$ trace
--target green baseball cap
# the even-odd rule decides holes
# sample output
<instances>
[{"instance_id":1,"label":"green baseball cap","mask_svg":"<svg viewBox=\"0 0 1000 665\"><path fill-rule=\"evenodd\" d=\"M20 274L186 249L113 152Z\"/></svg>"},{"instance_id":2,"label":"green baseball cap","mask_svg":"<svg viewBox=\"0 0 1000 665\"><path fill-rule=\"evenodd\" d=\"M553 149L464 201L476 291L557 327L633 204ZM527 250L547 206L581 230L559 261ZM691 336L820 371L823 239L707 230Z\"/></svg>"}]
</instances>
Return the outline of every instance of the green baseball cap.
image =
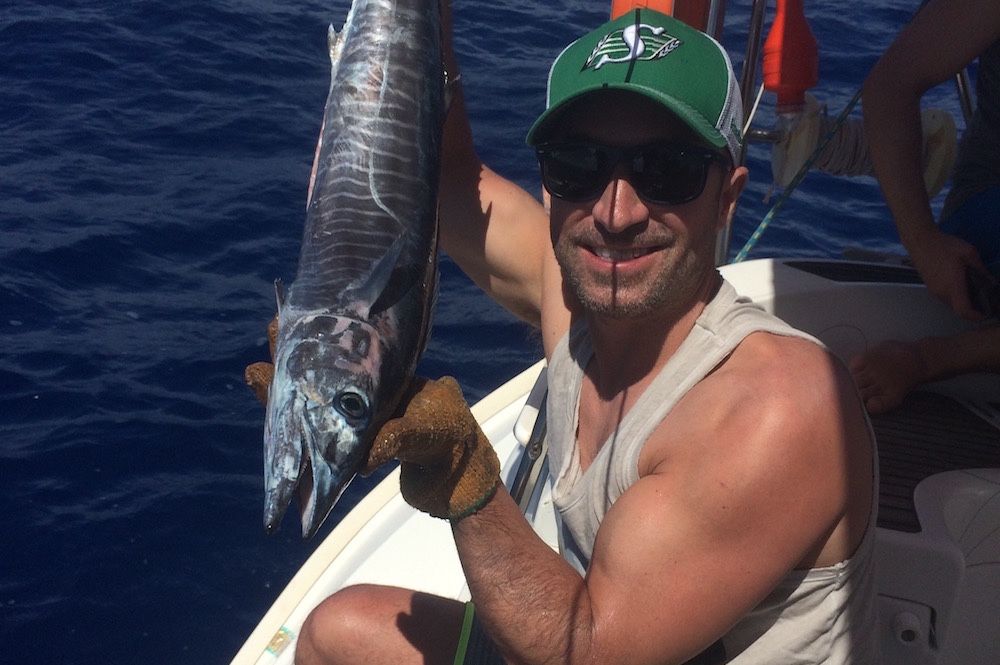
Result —
<instances>
[{"instance_id":1,"label":"green baseball cap","mask_svg":"<svg viewBox=\"0 0 1000 665\"><path fill-rule=\"evenodd\" d=\"M549 74L546 108L527 133L527 144L534 146L541 142L560 113L579 98L603 90L622 90L635 92L661 104L678 117L709 145L728 149L734 164L739 162L743 116L739 87L728 54L716 40L672 17L650 9L638 8L598 28L567 46L554 61Z\"/></svg>"}]
</instances>

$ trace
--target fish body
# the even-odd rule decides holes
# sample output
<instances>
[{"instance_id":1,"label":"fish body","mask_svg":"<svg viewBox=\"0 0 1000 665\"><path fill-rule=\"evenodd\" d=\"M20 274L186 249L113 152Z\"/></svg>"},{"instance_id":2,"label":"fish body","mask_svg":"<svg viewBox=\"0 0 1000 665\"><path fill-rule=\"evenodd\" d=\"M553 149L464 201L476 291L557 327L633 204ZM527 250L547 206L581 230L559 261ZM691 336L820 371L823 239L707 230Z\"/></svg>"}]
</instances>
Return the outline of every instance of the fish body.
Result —
<instances>
[{"instance_id":1,"label":"fish body","mask_svg":"<svg viewBox=\"0 0 1000 665\"><path fill-rule=\"evenodd\" d=\"M296 276L286 295L278 282L278 333L274 352L275 372L269 391L264 437L265 527L270 533L277 527L295 492L299 493L303 537L312 537L363 464L376 431L395 411L427 341L437 281L437 188L441 134L445 108L438 0L355 0L340 33L330 28L331 81L311 179L303 241Z\"/></svg>"}]
</instances>

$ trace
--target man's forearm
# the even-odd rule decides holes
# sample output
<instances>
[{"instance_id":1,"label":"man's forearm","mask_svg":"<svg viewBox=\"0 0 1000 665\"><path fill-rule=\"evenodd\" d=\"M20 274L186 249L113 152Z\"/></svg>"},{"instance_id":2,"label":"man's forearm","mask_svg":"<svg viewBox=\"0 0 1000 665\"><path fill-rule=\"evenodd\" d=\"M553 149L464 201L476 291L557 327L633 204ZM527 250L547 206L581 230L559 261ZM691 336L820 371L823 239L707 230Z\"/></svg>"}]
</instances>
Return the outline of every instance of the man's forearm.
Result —
<instances>
[{"instance_id":1,"label":"man's forearm","mask_svg":"<svg viewBox=\"0 0 1000 665\"><path fill-rule=\"evenodd\" d=\"M494 498L480 511L452 525L454 536L476 608L476 612L505 657L513 663L576 663L593 662L593 615L585 580L534 533L505 488L501 487Z\"/></svg>"},{"instance_id":2,"label":"man's forearm","mask_svg":"<svg viewBox=\"0 0 1000 665\"><path fill-rule=\"evenodd\" d=\"M937 231L922 174L922 152L921 121L919 111L919 96L906 92L894 94L882 70L876 69L865 85L864 116L873 165L886 202L891 211L902 242L911 253L920 251L924 238Z\"/></svg>"}]
</instances>

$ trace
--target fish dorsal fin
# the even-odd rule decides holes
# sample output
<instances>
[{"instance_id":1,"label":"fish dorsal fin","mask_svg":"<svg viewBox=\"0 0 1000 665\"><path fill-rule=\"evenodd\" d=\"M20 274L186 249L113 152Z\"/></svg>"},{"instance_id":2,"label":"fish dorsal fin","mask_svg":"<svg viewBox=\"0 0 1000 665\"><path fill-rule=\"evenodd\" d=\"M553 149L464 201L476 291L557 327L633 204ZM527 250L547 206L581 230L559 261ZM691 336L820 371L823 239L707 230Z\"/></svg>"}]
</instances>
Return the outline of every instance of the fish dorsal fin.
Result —
<instances>
[{"instance_id":1,"label":"fish dorsal fin","mask_svg":"<svg viewBox=\"0 0 1000 665\"><path fill-rule=\"evenodd\" d=\"M357 312L362 318L367 319L376 303L389 286L392 277L402 252L405 236L399 236L390 246L382 257L374 263L368 273L351 284L347 290L351 292L351 296L365 305Z\"/></svg>"},{"instance_id":2,"label":"fish dorsal fin","mask_svg":"<svg viewBox=\"0 0 1000 665\"><path fill-rule=\"evenodd\" d=\"M331 66L332 78L335 77L341 57L344 43L346 39L342 38L343 29L340 34L331 23L328 28L328 47ZM348 26L345 23L345 28Z\"/></svg>"},{"instance_id":3,"label":"fish dorsal fin","mask_svg":"<svg viewBox=\"0 0 1000 665\"><path fill-rule=\"evenodd\" d=\"M284 285L282 280L279 278L274 281L276 303L279 318L285 303L286 297Z\"/></svg>"},{"instance_id":4,"label":"fish dorsal fin","mask_svg":"<svg viewBox=\"0 0 1000 665\"><path fill-rule=\"evenodd\" d=\"M331 77L335 78L342 53L344 44L347 40L346 36L351 30L353 21L355 17L355 11L357 3L352 3L343 26L339 33L331 23L328 29L328 47L332 68Z\"/></svg>"},{"instance_id":5,"label":"fish dorsal fin","mask_svg":"<svg viewBox=\"0 0 1000 665\"><path fill-rule=\"evenodd\" d=\"M446 114L450 110L453 99L457 93L458 87L461 83L461 74L459 74L452 79L447 69L444 72L444 110Z\"/></svg>"},{"instance_id":6,"label":"fish dorsal fin","mask_svg":"<svg viewBox=\"0 0 1000 665\"><path fill-rule=\"evenodd\" d=\"M331 23L328 27L328 47L331 64L331 86L328 95L327 106L335 91L335 82L344 44L346 40L343 36L349 24L351 16L349 15L347 22L339 33ZM322 147L322 139L325 128L326 118L324 117L321 125L310 176L306 200L306 209L311 205Z\"/></svg>"}]
</instances>

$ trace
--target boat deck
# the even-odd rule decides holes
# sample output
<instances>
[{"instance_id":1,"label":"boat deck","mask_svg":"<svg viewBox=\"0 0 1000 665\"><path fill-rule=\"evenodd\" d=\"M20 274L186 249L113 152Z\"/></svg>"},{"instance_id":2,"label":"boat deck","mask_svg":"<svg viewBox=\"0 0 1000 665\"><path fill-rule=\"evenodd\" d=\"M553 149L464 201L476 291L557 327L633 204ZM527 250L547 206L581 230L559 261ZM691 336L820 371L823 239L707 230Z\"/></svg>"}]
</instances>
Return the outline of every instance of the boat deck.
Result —
<instances>
[{"instance_id":1,"label":"boat deck","mask_svg":"<svg viewBox=\"0 0 1000 665\"><path fill-rule=\"evenodd\" d=\"M879 527L906 532L919 532L921 528L914 505L914 490L919 482L932 475L951 470L983 468L1000 468L1000 404L986 403L976 406L982 413L976 413L966 404L937 392L913 392L900 407L889 413L871 418L879 446L880 470L880 504L878 522Z\"/></svg>"}]
</instances>

